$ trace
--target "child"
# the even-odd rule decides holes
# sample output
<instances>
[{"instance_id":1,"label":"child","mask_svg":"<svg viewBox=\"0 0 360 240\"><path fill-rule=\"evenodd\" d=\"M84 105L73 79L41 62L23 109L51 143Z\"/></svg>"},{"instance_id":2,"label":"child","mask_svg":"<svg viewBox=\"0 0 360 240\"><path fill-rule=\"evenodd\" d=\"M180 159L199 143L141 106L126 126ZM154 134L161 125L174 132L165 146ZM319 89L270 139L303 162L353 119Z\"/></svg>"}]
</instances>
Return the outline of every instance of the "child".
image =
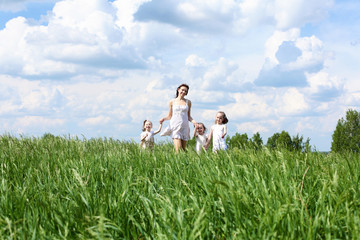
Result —
<instances>
[{"instance_id":1,"label":"child","mask_svg":"<svg viewBox=\"0 0 360 240\"><path fill-rule=\"evenodd\" d=\"M228 120L225 113L221 111L219 111L216 115L215 125L212 126L211 129L207 142L206 147L207 148L210 143L212 136L213 138L213 152L217 152L219 150L226 150L227 148L226 142L224 137L227 133L227 129L226 124Z\"/></svg>"},{"instance_id":2,"label":"child","mask_svg":"<svg viewBox=\"0 0 360 240\"><path fill-rule=\"evenodd\" d=\"M206 128L203 123L197 123L196 127L194 129L194 136L196 140L196 144L195 149L197 153L199 153L205 148L207 141L207 134L205 134Z\"/></svg>"},{"instance_id":3,"label":"child","mask_svg":"<svg viewBox=\"0 0 360 240\"><path fill-rule=\"evenodd\" d=\"M152 122L148 120L145 120L143 124L143 131L141 134L141 139L140 146L144 149L148 148L152 150L154 146L154 135L155 135L161 131L162 125L161 123L160 126L158 130L154 132L154 131L150 130L152 129Z\"/></svg>"}]
</instances>

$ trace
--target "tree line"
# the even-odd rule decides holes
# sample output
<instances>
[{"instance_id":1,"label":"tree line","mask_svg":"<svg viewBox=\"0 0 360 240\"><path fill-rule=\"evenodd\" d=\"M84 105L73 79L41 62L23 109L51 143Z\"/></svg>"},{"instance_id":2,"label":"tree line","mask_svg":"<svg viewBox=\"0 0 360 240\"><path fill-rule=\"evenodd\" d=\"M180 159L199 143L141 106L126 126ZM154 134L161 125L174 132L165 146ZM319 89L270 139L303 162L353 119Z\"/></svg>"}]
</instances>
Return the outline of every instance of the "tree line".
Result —
<instances>
[{"instance_id":1,"label":"tree line","mask_svg":"<svg viewBox=\"0 0 360 240\"><path fill-rule=\"evenodd\" d=\"M304 139L304 137L299 135L292 136L286 131L280 131L282 132L274 133L267 141L265 145L258 131L251 138L245 133L236 133L235 135L226 137L226 141L229 149L253 149L258 150L263 148L264 146L273 150L277 149L278 150L285 149L291 151L310 151L314 149L310 144L310 138ZM350 108L346 113L346 117L339 119L335 130L332 135L331 152L360 152L360 112Z\"/></svg>"}]
</instances>

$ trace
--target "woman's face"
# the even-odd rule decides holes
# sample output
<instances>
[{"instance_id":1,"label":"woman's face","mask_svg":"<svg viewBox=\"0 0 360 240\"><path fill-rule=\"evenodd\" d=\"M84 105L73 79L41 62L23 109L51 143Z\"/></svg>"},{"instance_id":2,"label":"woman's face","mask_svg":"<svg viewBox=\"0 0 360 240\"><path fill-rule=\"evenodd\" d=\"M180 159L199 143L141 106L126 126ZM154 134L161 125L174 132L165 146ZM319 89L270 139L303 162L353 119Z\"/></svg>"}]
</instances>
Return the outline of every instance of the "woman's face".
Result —
<instances>
[{"instance_id":1,"label":"woman's face","mask_svg":"<svg viewBox=\"0 0 360 240\"><path fill-rule=\"evenodd\" d=\"M182 97L186 96L188 92L188 88L184 86L183 86L179 88L178 91L178 95Z\"/></svg>"}]
</instances>

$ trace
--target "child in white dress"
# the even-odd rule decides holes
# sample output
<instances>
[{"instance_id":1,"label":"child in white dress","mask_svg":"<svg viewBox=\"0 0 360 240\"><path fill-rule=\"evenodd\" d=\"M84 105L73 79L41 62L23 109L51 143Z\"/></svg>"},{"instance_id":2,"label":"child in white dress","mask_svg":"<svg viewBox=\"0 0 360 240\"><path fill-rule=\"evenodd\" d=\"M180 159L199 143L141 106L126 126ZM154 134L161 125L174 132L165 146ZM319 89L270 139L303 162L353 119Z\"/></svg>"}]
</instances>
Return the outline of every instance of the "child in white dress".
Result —
<instances>
[{"instance_id":1,"label":"child in white dress","mask_svg":"<svg viewBox=\"0 0 360 240\"><path fill-rule=\"evenodd\" d=\"M206 147L207 148L210 143L212 137L213 139L213 152L216 152L220 150L226 150L227 148L226 142L225 140L225 136L227 133L227 129L226 124L228 120L225 113L221 111L219 111L216 115L215 125L212 126L210 132L207 142Z\"/></svg>"},{"instance_id":2,"label":"child in white dress","mask_svg":"<svg viewBox=\"0 0 360 240\"><path fill-rule=\"evenodd\" d=\"M154 146L154 135L155 135L161 131L162 125L161 123L160 126L158 130L154 131L152 131L152 122L148 120L145 120L143 124L143 131L140 136L141 140L140 143L140 147L144 149L146 149L147 148L152 150Z\"/></svg>"},{"instance_id":3,"label":"child in white dress","mask_svg":"<svg viewBox=\"0 0 360 240\"><path fill-rule=\"evenodd\" d=\"M194 130L194 136L196 140L196 144L195 149L197 153L201 153L205 148L207 140L207 134L205 133L206 129L206 128L203 123L197 123L196 129L195 127Z\"/></svg>"}]
</instances>

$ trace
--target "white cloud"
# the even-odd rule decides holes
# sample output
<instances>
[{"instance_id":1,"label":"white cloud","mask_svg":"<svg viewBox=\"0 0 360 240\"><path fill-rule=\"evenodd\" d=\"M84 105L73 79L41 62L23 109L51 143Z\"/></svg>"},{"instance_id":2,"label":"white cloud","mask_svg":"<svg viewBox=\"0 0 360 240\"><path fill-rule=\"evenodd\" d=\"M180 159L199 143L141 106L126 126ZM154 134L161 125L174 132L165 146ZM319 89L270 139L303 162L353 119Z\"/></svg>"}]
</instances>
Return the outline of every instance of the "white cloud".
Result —
<instances>
[{"instance_id":1,"label":"white cloud","mask_svg":"<svg viewBox=\"0 0 360 240\"><path fill-rule=\"evenodd\" d=\"M194 54L189 55L186 59L185 64L185 65L191 67L201 67L206 65L207 64L205 59L202 58Z\"/></svg>"},{"instance_id":2,"label":"white cloud","mask_svg":"<svg viewBox=\"0 0 360 240\"><path fill-rule=\"evenodd\" d=\"M12 129L16 130L16 133L21 134L25 134L25 135L30 132L33 132L37 134L41 135L46 132L50 132L53 127L58 128L64 125L66 121L65 119L61 118L57 118L38 116L25 116L21 117L17 117L13 123L8 124L10 129Z\"/></svg>"},{"instance_id":3,"label":"white cloud","mask_svg":"<svg viewBox=\"0 0 360 240\"><path fill-rule=\"evenodd\" d=\"M237 131L240 133L245 132L249 132L253 133L262 132L262 133L267 132L269 131L268 127L264 126L264 123L258 122L245 122L247 123L242 123L237 125Z\"/></svg>"},{"instance_id":4,"label":"white cloud","mask_svg":"<svg viewBox=\"0 0 360 240\"><path fill-rule=\"evenodd\" d=\"M102 116L96 116L98 117L86 118L83 123L85 125L95 125L93 126L99 125L106 124L110 121L110 117Z\"/></svg>"},{"instance_id":5,"label":"white cloud","mask_svg":"<svg viewBox=\"0 0 360 240\"><path fill-rule=\"evenodd\" d=\"M236 103L233 103L223 106L223 110L226 112L229 119L239 120L248 119L261 119L268 118L271 114L272 110L270 106L267 102L273 97L269 95L270 96L259 95L262 93L236 93L232 95Z\"/></svg>"},{"instance_id":6,"label":"white cloud","mask_svg":"<svg viewBox=\"0 0 360 240\"><path fill-rule=\"evenodd\" d=\"M15 12L20 11L25 9L25 2L28 0L2 0L0 3L0 11L8 11Z\"/></svg>"},{"instance_id":7,"label":"white cloud","mask_svg":"<svg viewBox=\"0 0 360 240\"><path fill-rule=\"evenodd\" d=\"M73 1L65 0L56 3L51 14L48 16L48 26L29 25L26 19L20 17L9 21L4 29L0 31L0 54L1 64L0 71L4 73L9 73L29 76L72 75L79 72L90 71L86 67L93 67L93 72L97 68L143 68L147 62L137 53L134 46L130 45L123 41L124 31L116 25L116 9L108 2L104 0L85 1L81 0ZM74 9L78 9L75 14Z\"/></svg>"},{"instance_id":8,"label":"white cloud","mask_svg":"<svg viewBox=\"0 0 360 240\"><path fill-rule=\"evenodd\" d=\"M327 72L322 71L314 74L309 74L308 79L309 84L309 88L308 92L312 98L314 98L319 101L330 101L344 93L344 87L343 80L339 79L339 78L334 76L330 76Z\"/></svg>"},{"instance_id":9,"label":"white cloud","mask_svg":"<svg viewBox=\"0 0 360 240\"><path fill-rule=\"evenodd\" d=\"M227 91L234 92L238 91L243 90L243 85L247 82L245 78L244 71L237 63L231 60L221 57L217 61L207 62L202 58L194 54L190 54L186 59L185 66L186 64L185 74L186 78L191 79L191 82L196 88L209 91Z\"/></svg>"},{"instance_id":10,"label":"white cloud","mask_svg":"<svg viewBox=\"0 0 360 240\"><path fill-rule=\"evenodd\" d=\"M264 67L271 68L275 66L275 65L279 64L279 62L276 57L276 51L277 53L279 47L283 42L290 41L295 41L300 35L300 29L296 28L292 28L287 31L275 31L271 37L267 40L265 44L266 48L265 53L265 57L268 61L266 62L271 65L270 66L266 66Z\"/></svg>"},{"instance_id":11,"label":"white cloud","mask_svg":"<svg viewBox=\"0 0 360 240\"><path fill-rule=\"evenodd\" d=\"M291 87L293 86L304 87L308 85L306 74L319 72L323 68L325 60L330 56L324 51L322 42L314 36L308 37L299 37L300 33L299 29L291 29L285 32L276 31L266 42L266 59L262 69L259 74L258 78L255 80L255 84L261 86L267 86L282 87L287 86Z\"/></svg>"},{"instance_id":12,"label":"white cloud","mask_svg":"<svg viewBox=\"0 0 360 240\"><path fill-rule=\"evenodd\" d=\"M309 110L310 107L306 100L304 95L294 88L289 88L284 94L281 98L279 109L280 114L283 115L299 115L303 113L308 110Z\"/></svg>"},{"instance_id":13,"label":"white cloud","mask_svg":"<svg viewBox=\"0 0 360 240\"><path fill-rule=\"evenodd\" d=\"M300 27L309 22L316 22L321 20L327 16L327 12L329 8L333 6L334 2L333 0L319 0L315 1L307 0L294 0L290 1L284 0L275 0L275 12L274 16L277 22L277 27L281 29L286 29L294 27Z\"/></svg>"}]
</instances>

